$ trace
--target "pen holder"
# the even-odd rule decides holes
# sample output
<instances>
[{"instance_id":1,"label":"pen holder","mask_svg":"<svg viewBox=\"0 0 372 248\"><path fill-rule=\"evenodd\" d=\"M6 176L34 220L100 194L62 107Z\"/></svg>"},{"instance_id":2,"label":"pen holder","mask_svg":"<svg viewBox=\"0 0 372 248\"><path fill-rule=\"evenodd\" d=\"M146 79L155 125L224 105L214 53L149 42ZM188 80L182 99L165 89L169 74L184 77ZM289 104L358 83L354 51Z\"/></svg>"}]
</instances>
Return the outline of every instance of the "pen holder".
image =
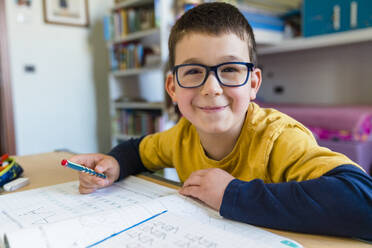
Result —
<instances>
[{"instance_id":1,"label":"pen holder","mask_svg":"<svg viewBox=\"0 0 372 248\"><path fill-rule=\"evenodd\" d=\"M0 187L1 187L8 182L20 176L23 172L23 168L18 164L17 164L13 158L9 158L4 161L4 162L8 162L8 164L5 168L1 170L0 175Z\"/></svg>"}]
</instances>

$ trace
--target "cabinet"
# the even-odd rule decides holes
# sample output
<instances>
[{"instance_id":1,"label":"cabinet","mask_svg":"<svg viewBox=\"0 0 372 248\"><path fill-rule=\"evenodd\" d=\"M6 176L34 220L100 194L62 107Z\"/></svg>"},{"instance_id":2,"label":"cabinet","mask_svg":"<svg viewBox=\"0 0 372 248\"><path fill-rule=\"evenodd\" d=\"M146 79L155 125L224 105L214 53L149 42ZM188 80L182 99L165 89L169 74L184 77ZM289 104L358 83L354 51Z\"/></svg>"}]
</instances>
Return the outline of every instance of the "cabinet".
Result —
<instances>
[{"instance_id":1,"label":"cabinet","mask_svg":"<svg viewBox=\"0 0 372 248\"><path fill-rule=\"evenodd\" d=\"M358 28L366 28L372 26L372 16L370 12L372 8L371 1L365 0L337 0L325 2L322 0L303 0L303 16L302 20L303 34L305 37L346 31Z\"/></svg>"}]
</instances>

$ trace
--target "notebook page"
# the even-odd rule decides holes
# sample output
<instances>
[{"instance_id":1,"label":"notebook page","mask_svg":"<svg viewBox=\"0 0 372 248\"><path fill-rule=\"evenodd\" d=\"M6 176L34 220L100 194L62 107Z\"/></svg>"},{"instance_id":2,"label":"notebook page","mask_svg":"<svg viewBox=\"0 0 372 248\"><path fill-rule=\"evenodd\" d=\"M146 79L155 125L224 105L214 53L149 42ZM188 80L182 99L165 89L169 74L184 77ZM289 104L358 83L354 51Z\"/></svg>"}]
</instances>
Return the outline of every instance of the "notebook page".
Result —
<instances>
[{"instance_id":1,"label":"notebook page","mask_svg":"<svg viewBox=\"0 0 372 248\"><path fill-rule=\"evenodd\" d=\"M157 217L134 228L106 240L94 247L106 248L117 247L132 247L143 248L147 247L162 248L182 248L186 247L201 248L214 248L223 247L234 248L251 247L270 248L272 247L258 240L248 239L238 235L204 224L199 223L191 219L184 218L173 213L169 212Z\"/></svg>"},{"instance_id":2,"label":"notebook page","mask_svg":"<svg viewBox=\"0 0 372 248\"><path fill-rule=\"evenodd\" d=\"M205 229L207 238L209 232L213 234L217 228L219 232L238 235L240 239L246 239L274 247L302 247L293 241L253 226L225 219L220 216L217 212L194 200L177 194L173 190L157 185L138 178L122 181L127 184L118 184L98 192L92 199L83 201L85 203L72 207L78 210L79 206L88 210L94 209L91 213L87 211L79 215L76 213L70 214L66 221L59 222L54 216L60 217L65 215L59 213L60 205L60 201L82 201L74 198L74 194L84 197L89 195L80 195L77 191L77 182L59 185L31 191L30 200L25 196L28 191L7 195L0 199L0 208L3 214L3 219L15 225L22 223L22 227L33 226L37 228L24 229L13 233L8 229L7 233L14 241L17 236L20 242L26 241L26 237L41 237L40 241L49 247L83 247L103 239L147 218L166 210L168 211L166 215L172 215L179 216L177 222L183 234L189 236L199 230L194 228L202 223L213 230ZM56 215L43 215L37 211L31 212L24 211L28 204L33 204L37 201L35 192L41 194L39 190L43 192L46 199L42 204L51 204L55 211ZM1 203L12 205L7 201L9 196L19 194L19 204L9 209ZM28 220L40 220L42 216L46 220L44 224L39 222L32 223ZM188 225L180 223L184 221L194 222L190 231ZM26 218L27 214L20 215L19 210L23 213L27 213L33 218ZM170 237L171 242L181 237L176 236ZM0 216L0 228L5 226L2 221ZM59 186L64 189L63 193L58 192ZM128 237L121 235L116 235L119 239ZM40 235L34 235L35 229ZM157 198L163 194L168 196ZM137 204L142 201L147 204ZM31 231L33 235L26 235ZM134 230L140 230L137 226ZM62 198L56 201L57 197ZM148 200L154 198L156 200Z\"/></svg>"},{"instance_id":3,"label":"notebook page","mask_svg":"<svg viewBox=\"0 0 372 248\"><path fill-rule=\"evenodd\" d=\"M140 178L130 177L107 188L101 189L91 194L82 195L78 191L78 181L72 182L21 192L0 196L0 234L6 231L22 228L47 224L86 215L90 215L113 209L120 209L130 205L144 202L177 192L176 190L152 183Z\"/></svg>"},{"instance_id":4,"label":"notebook page","mask_svg":"<svg viewBox=\"0 0 372 248\"><path fill-rule=\"evenodd\" d=\"M25 237L31 237L30 232L35 237L43 237L35 243L49 247L85 247L89 245L93 247L120 247L124 244L133 245L127 247L235 247L248 247L241 244L249 244L254 247L270 247L274 248L295 247L303 247L293 241L250 225L236 222L221 218L218 213L191 199L178 195L170 195L140 204L130 206L126 208L112 210L61 222L41 226L32 229L24 229L17 232L7 233L12 248L18 248L15 244L21 240L25 241ZM35 229L38 229L39 234L35 236ZM113 233L118 235L110 237ZM132 226L132 228L124 230Z\"/></svg>"},{"instance_id":5,"label":"notebook page","mask_svg":"<svg viewBox=\"0 0 372 248\"><path fill-rule=\"evenodd\" d=\"M251 238L225 231L221 229L207 224L203 224L192 218L187 218L178 215L170 211L166 211L162 202L155 200L143 204L133 205L123 209L119 209L88 216L82 216L78 218L32 228L27 228L11 233L7 233L7 238L11 248L26 247L31 242L39 247L67 248L72 247L165 247L192 247L197 248L216 247L278 247L264 241Z\"/></svg>"},{"instance_id":6,"label":"notebook page","mask_svg":"<svg viewBox=\"0 0 372 248\"><path fill-rule=\"evenodd\" d=\"M16 230L6 233L6 237L11 247L16 248L27 247L31 243L38 247L51 247L56 248L79 247L86 247L91 244L95 243L111 235L160 213L166 210L161 204L155 201L148 204L139 204L120 209L113 209L92 215L86 215L64 221L33 227Z\"/></svg>"},{"instance_id":7,"label":"notebook page","mask_svg":"<svg viewBox=\"0 0 372 248\"><path fill-rule=\"evenodd\" d=\"M206 206L205 204L191 198L179 195L169 195L158 199L159 202L170 212L174 213L187 219L195 219L204 224L206 224L227 232L235 234L239 234L239 236L248 238L248 239L263 243L270 247L287 248L298 248L303 246L298 243L287 238L267 231L255 226L227 219L220 216L218 212Z\"/></svg>"}]
</instances>

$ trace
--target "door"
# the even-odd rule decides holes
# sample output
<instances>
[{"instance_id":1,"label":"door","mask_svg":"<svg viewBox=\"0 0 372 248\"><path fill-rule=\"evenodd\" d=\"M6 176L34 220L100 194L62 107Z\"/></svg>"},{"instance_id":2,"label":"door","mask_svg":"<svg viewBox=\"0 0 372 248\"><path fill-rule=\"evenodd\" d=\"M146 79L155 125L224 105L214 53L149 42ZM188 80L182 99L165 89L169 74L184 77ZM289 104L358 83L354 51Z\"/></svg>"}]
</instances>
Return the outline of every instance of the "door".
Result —
<instances>
[{"instance_id":1,"label":"door","mask_svg":"<svg viewBox=\"0 0 372 248\"><path fill-rule=\"evenodd\" d=\"M12 95L11 88L9 60L7 34L6 22L5 7L5 0L0 0L0 66L0 154L8 153L12 155L16 155L14 128L13 110L12 101Z\"/></svg>"}]
</instances>

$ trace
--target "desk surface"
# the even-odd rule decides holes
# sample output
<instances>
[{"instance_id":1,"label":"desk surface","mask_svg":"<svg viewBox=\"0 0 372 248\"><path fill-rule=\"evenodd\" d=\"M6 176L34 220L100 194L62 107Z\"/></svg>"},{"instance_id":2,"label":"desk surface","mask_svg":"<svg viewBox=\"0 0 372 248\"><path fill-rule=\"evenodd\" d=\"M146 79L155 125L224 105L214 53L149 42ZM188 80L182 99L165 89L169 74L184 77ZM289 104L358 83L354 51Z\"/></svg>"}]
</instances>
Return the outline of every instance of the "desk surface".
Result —
<instances>
[{"instance_id":1,"label":"desk surface","mask_svg":"<svg viewBox=\"0 0 372 248\"><path fill-rule=\"evenodd\" d=\"M33 155L16 157L16 161L21 164L24 170L23 176L30 178L30 184L17 191L20 191L67 182L70 181L78 180L78 173L75 171L61 166L59 162L63 159L67 159L71 157L71 153L61 152L54 152L52 153L48 153ZM336 248L351 247L372 247L372 245L347 238L342 238L326 236L303 234L276 230L265 228L263 228L269 231L289 238L295 240L307 248L311 248L332 247ZM141 176L141 177L160 184L174 188L178 187L152 178Z\"/></svg>"}]
</instances>

